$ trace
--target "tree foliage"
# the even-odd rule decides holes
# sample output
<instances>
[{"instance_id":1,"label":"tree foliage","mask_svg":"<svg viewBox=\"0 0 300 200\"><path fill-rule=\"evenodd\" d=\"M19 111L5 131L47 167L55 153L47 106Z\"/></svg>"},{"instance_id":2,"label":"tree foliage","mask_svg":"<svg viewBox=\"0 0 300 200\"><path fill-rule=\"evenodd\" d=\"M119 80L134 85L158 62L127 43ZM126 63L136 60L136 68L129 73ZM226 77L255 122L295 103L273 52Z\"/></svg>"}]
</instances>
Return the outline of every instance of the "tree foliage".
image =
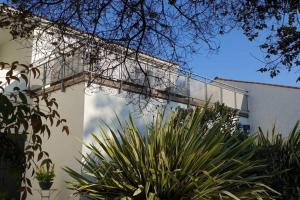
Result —
<instances>
[{"instance_id":1,"label":"tree foliage","mask_svg":"<svg viewBox=\"0 0 300 200\"><path fill-rule=\"evenodd\" d=\"M7 70L4 82L0 82L0 157L12 163L14 168L15 167L22 170L22 174L20 189L22 193L22 199L26 198L28 193L32 193L31 188L32 184L31 183L30 178L35 172L36 163L39 162L43 165L49 165L51 162L49 155L42 147L44 138L51 137L50 126L58 126L62 127L62 131L68 134L70 133L66 124L66 120L61 117L57 110L58 106L56 99L45 94L34 91L30 88L30 79L36 79L39 75L39 71L37 68L30 65L29 66L15 62L11 64L0 62L0 69L2 71ZM24 149L19 149L13 139L25 138L25 145Z\"/></svg>"},{"instance_id":2,"label":"tree foliage","mask_svg":"<svg viewBox=\"0 0 300 200\"><path fill-rule=\"evenodd\" d=\"M233 109L228 107L225 104L217 102L209 106L204 110L204 114L202 118L201 124L207 128L216 121L223 120L223 124L222 125L226 131L228 130L232 130L233 132L237 130L237 124L236 120L238 116L238 110ZM188 115L198 108L194 108L186 109L178 107L176 110L176 116L174 120L178 123L182 123L182 122L186 117Z\"/></svg>"},{"instance_id":3,"label":"tree foliage","mask_svg":"<svg viewBox=\"0 0 300 200\"><path fill-rule=\"evenodd\" d=\"M289 200L298 199L300 195L300 136L299 123L297 123L290 133L288 137L284 138L279 134L275 130L275 126L271 133L270 132L264 133L261 129L258 134L257 143L256 147L257 149L256 159L266 159L267 165L264 170L259 172L261 174L269 174L271 178L266 178L266 183L273 188L283 194L279 199Z\"/></svg>"},{"instance_id":4,"label":"tree foliage","mask_svg":"<svg viewBox=\"0 0 300 200\"><path fill-rule=\"evenodd\" d=\"M297 0L267 0L263 1L255 0L253 1L245 1L241 9L237 11L236 15L239 23L240 23L245 35L251 40L255 39L261 33L266 35L265 41L260 46L264 51L266 55L263 67L258 70L264 72L269 71L272 78L279 74L282 66L283 66L289 71L296 67L299 67L300 63L299 57L300 51L300 19L299 21L300 13L300 2ZM300 82L300 77L296 80Z\"/></svg>"},{"instance_id":5,"label":"tree foliage","mask_svg":"<svg viewBox=\"0 0 300 200\"><path fill-rule=\"evenodd\" d=\"M163 115L158 115L151 125L142 130L137 129L132 119L123 126L114 130L110 127L99 127L99 134L92 135L96 143L87 145L91 153L78 160L82 167L82 172L77 172L69 168L65 169L74 180L69 183L71 188L77 194L93 199L204 199L270 199L274 191L262 183L263 176L257 176L254 171L263 169L263 162L251 160L255 152L250 148L254 141L254 137L249 137L242 142L234 135L230 129L224 129L223 120L216 120L208 128L204 118L206 108L200 108L187 114L180 124L174 115L165 120Z\"/></svg>"},{"instance_id":6,"label":"tree foliage","mask_svg":"<svg viewBox=\"0 0 300 200\"><path fill-rule=\"evenodd\" d=\"M171 61L178 64L184 64L185 56L201 49L215 50L219 48L215 40L216 36L224 34L235 28L241 28L250 41L261 35L266 37L260 46L265 52L264 66L259 69L263 72L269 71L272 78L280 72L282 66L289 70L299 66L299 33L299 12L300 4L298 0L232 0L228 1L222 0L199 0L195 1L183 0L169 0L165 1L155 0L136 0L132 1L120 0L105 0L57 1L47 0L43 1L35 0L7 0L8 4L16 7L19 11L4 12L4 6L0 12L0 27L9 28L13 37L30 37L34 28L39 27L42 33L48 33L55 36L58 40L50 42L56 47L67 47L73 50L80 48L93 46L96 61L106 58L112 59L111 54L120 51L120 44L124 47L121 58L113 59L111 68L115 68L114 60L125 60L129 57L138 60L140 52L145 52ZM76 44L70 44L70 41L66 40L66 36L76 38ZM92 70L99 73L104 69L99 66ZM51 23L44 23L43 19L48 19ZM75 29L80 31L70 31L70 27ZM35 18L36 15L44 18Z\"/></svg>"}]
</instances>

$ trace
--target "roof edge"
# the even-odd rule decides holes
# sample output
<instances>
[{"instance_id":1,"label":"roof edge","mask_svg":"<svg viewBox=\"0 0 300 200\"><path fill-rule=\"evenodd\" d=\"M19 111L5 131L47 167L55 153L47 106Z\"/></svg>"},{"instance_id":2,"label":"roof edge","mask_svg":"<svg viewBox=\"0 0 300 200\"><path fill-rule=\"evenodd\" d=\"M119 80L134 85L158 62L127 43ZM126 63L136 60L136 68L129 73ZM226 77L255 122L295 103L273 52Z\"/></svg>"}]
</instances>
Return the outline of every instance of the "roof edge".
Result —
<instances>
[{"instance_id":1,"label":"roof edge","mask_svg":"<svg viewBox=\"0 0 300 200\"><path fill-rule=\"evenodd\" d=\"M254 84L263 85L276 87L280 87L292 89L299 89L300 91L300 87L294 86L283 85L277 84L265 83L261 82L249 81L237 80L233 79L229 79L217 77L215 77L214 80L225 81L236 82L245 83Z\"/></svg>"}]
</instances>

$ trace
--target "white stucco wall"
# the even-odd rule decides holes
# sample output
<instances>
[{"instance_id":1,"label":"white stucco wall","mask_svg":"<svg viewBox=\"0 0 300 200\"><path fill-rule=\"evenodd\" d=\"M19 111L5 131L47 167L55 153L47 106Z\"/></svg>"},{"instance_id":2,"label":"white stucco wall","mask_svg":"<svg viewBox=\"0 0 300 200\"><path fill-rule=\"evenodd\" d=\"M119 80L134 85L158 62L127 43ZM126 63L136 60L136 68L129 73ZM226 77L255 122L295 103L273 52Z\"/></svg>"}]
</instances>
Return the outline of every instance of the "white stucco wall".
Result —
<instances>
[{"instance_id":1,"label":"white stucco wall","mask_svg":"<svg viewBox=\"0 0 300 200\"><path fill-rule=\"evenodd\" d=\"M51 128L52 137L48 140L44 139L44 148L50 155L52 160L55 165L55 170L56 176L52 188L57 189L50 198L53 199L63 200L68 199L76 199L76 197L72 196L72 191L68 190L65 181L69 180L68 176L61 168L67 166L80 172L80 166L76 160L76 158L80 158L80 153L87 153L86 149L82 146L82 143L88 144L93 142L91 135L93 133L98 133L97 126L103 122L112 127L117 123L116 114L123 123L128 118L128 114L132 113L134 119L137 123L138 128L142 129L146 125L153 119L159 106L166 107L166 112L170 111L172 108L181 107L186 107L186 105L173 102L169 102L169 105L165 100L153 101L140 113L138 108L138 104L131 102L132 98L127 98L130 96L135 96L135 94L123 91L120 95L117 89L112 89L107 87L103 87L99 90L99 86L93 85L87 89L85 83L81 83L67 88L65 92L57 91L51 94L51 97L55 97L59 105L59 109L58 110L62 117L67 119L70 130L70 135L68 136L61 132L61 129L54 127ZM33 189L34 195L29 197L29 199L36 200L41 198L37 190L39 189L38 182L34 180Z\"/></svg>"},{"instance_id":2,"label":"white stucco wall","mask_svg":"<svg viewBox=\"0 0 300 200\"><path fill-rule=\"evenodd\" d=\"M0 44L0 62L4 62L11 63L15 61L18 61L19 63L26 64L30 64L31 62L32 50L31 52L32 42L31 40L19 39L12 40L12 38L9 32L9 30L4 29L0 29L0 35L1 39L0 40L2 41Z\"/></svg>"},{"instance_id":3,"label":"white stucco wall","mask_svg":"<svg viewBox=\"0 0 300 200\"><path fill-rule=\"evenodd\" d=\"M52 135L50 139L45 138L43 141L44 146L44 150L48 152L55 166L55 170L56 176L52 188L57 190L51 195L51 199L75 199L71 191L67 190L66 182L69 177L61 168L68 166L76 170L80 171L80 166L75 159L80 157L80 152L85 151L82 147L82 142L87 143L91 142L91 133L97 130L97 124L102 120L111 126L116 120L117 114L123 122L127 118L130 111L137 122L140 128L149 123L154 116L158 105L166 105L168 101L162 100L154 101L147 106L140 114L138 106L134 101L130 103L131 98L126 97L135 95L124 92L118 95L118 90L102 87L102 90L91 94L91 90L85 91L85 84L81 83L67 88L65 92L58 91L51 93L51 97L55 97L59 105L58 111L62 117L67 119L70 130L70 135L68 136L61 132L61 128L52 127L50 128ZM0 41L0 61L9 63L16 60L27 65L32 63L38 66L40 62L47 60L49 56L49 52L53 50L53 46L46 42L46 40L32 41L21 41L5 39ZM33 196L29 195L28 199L36 200L41 199L38 182L32 177L33 187L32 186ZM37 80L31 80L31 85L42 85L42 76ZM167 107L169 109L184 105L171 102ZM5 37L10 38L5 31ZM4 36L1 31L0 37ZM41 76L43 72L41 68Z\"/></svg>"},{"instance_id":4,"label":"white stucco wall","mask_svg":"<svg viewBox=\"0 0 300 200\"><path fill-rule=\"evenodd\" d=\"M80 157L82 146L81 142L83 134L84 98L84 83L81 83L67 88L65 92L57 91L51 94L51 97L55 97L59 106L58 111L62 118L67 119L68 127L69 125L70 135L61 132L61 127L57 128L55 126L50 128L52 135L49 140L46 137L43 141L44 145L44 149L49 153L52 160L55 165L55 170L56 176L52 188L57 190L51 195L51 199L65 200L70 199L77 199L71 195L72 191L68 190L65 182L70 178L61 168L68 166L80 172L80 166L75 159ZM37 191L39 188L38 184L36 180L34 180L33 188L34 194L27 199L40 200L41 198L40 194Z\"/></svg>"},{"instance_id":5,"label":"white stucco wall","mask_svg":"<svg viewBox=\"0 0 300 200\"><path fill-rule=\"evenodd\" d=\"M300 109L299 105L300 101L300 88L298 89L260 84L241 82L227 81L221 80L224 82L243 89L248 90L249 94L248 98L249 114L249 120L251 128L251 132L256 132L260 126L264 131L271 131L275 123L277 131L286 136L294 126L298 119L300 121Z\"/></svg>"},{"instance_id":6,"label":"white stucco wall","mask_svg":"<svg viewBox=\"0 0 300 200\"><path fill-rule=\"evenodd\" d=\"M17 61L22 64L29 64L31 63L31 59L32 51L31 52L32 41L30 40L19 40L21 39L16 40L12 40L12 38L9 32L9 30L5 29L0 29L0 62L3 62L11 64L12 62ZM0 70L0 81L5 82L5 75L8 70L6 69L2 69L4 70Z\"/></svg>"},{"instance_id":7,"label":"white stucco wall","mask_svg":"<svg viewBox=\"0 0 300 200\"><path fill-rule=\"evenodd\" d=\"M152 119L156 116L158 107L161 110L165 108L166 110L166 114L171 110L177 107L186 107L186 105L174 102L169 102L169 103L165 100L152 100L140 113L139 104L137 101L139 95L133 93L129 93L122 91L120 95L117 89L107 88L109 87L103 87L99 90L97 86L93 89L93 85L92 88L86 90L84 105L84 143L88 144L93 141L91 136L93 132L94 133L98 134L99 132L96 125L103 125L103 122L112 127L116 127L117 121L117 115L123 124L128 119L129 113L131 113L136 124L141 131L146 125L150 123ZM83 149L84 154L87 149Z\"/></svg>"}]
</instances>

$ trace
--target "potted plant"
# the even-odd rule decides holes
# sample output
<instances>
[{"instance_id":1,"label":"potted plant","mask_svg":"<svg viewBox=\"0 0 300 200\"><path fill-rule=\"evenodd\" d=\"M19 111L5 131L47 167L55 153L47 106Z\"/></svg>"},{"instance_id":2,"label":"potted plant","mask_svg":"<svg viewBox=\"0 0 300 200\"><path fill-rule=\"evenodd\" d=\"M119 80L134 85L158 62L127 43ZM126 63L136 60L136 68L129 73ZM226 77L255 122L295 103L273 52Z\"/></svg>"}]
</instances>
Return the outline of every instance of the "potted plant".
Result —
<instances>
[{"instance_id":1,"label":"potted plant","mask_svg":"<svg viewBox=\"0 0 300 200\"><path fill-rule=\"evenodd\" d=\"M55 176L54 169L54 165L50 165L52 166L46 166L48 167L43 166L39 166L37 169L35 176L35 178L39 181L39 185L42 190L49 190L51 187L53 183L53 180Z\"/></svg>"}]
</instances>

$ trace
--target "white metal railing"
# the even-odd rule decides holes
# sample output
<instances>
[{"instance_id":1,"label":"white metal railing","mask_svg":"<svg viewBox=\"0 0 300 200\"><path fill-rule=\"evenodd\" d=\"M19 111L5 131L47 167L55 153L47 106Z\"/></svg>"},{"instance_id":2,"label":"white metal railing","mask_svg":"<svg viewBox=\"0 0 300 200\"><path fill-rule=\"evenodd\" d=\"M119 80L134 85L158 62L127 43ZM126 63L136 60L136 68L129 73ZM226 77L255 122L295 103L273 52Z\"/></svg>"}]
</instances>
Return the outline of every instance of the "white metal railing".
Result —
<instances>
[{"instance_id":1,"label":"white metal railing","mask_svg":"<svg viewBox=\"0 0 300 200\"><path fill-rule=\"evenodd\" d=\"M176 95L180 97L185 98L188 100L195 100L206 101L210 99L212 103L216 102L220 102L230 107L240 110L244 112L248 112L247 91L227 84L219 81L208 79L197 74L182 70L172 71L161 68L158 68L148 63L143 62L142 65L137 65L132 59L132 63L122 64L116 68L112 69L103 68L103 63L94 64L94 66L91 66L83 62L79 55L70 59L62 61L58 59L55 59L49 62L42 64L44 71L43 80L43 85L45 86L49 84L77 74L83 72L94 74L100 73L100 71L94 71L95 68L101 69L102 65L101 77L112 80L119 81L120 83L125 82L134 83L141 86L159 90L172 95ZM141 66L144 71L140 70Z\"/></svg>"}]
</instances>

